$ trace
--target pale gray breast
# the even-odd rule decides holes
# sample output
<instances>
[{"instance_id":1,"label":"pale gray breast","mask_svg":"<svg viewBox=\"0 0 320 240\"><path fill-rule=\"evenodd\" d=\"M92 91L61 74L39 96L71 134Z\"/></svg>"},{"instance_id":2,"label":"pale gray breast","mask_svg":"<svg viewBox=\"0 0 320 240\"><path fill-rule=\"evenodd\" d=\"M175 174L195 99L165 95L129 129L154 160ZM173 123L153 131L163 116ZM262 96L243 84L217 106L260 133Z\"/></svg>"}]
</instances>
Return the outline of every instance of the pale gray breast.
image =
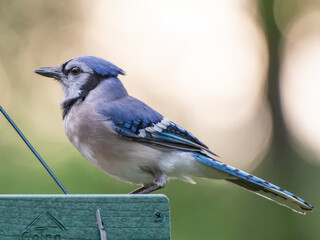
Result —
<instances>
[{"instance_id":1,"label":"pale gray breast","mask_svg":"<svg viewBox=\"0 0 320 240\"><path fill-rule=\"evenodd\" d=\"M157 150L135 142L127 140L121 137L113 130L111 121L109 121L101 115L95 112L95 106L92 104L83 102L80 104L74 105L64 119L65 131L69 139L72 143L92 164L109 174L119 179L135 183L148 183L153 180L153 176L141 170L146 166L156 167L157 166L162 155L161 151Z\"/></svg>"},{"instance_id":2,"label":"pale gray breast","mask_svg":"<svg viewBox=\"0 0 320 240\"><path fill-rule=\"evenodd\" d=\"M110 159L115 156L119 158L121 154L119 147L115 142L119 140L119 138L113 130L111 122L106 119L102 116L95 112L95 108L94 104L83 102L79 104L75 104L70 111L66 116L64 120L64 125L66 134L74 146L89 160L94 164L97 165L97 159L106 158L108 155Z\"/></svg>"}]
</instances>

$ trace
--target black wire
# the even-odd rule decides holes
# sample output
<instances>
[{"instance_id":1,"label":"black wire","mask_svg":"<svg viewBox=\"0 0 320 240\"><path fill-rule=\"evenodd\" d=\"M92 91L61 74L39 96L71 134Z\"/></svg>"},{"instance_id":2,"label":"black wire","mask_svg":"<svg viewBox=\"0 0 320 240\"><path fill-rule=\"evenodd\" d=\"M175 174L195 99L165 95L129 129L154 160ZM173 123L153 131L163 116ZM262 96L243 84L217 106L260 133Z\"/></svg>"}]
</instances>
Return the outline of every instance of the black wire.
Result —
<instances>
[{"instance_id":1,"label":"black wire","mask_svg":"<svg viewBox=\"0 0 320 240\"><path fill-rule=\"evenodd\" d=\"M67 190L64 187L58 179L54 174L46 163L41 157L30 143L23 134L17 126L5 111L0 104L0 110L5 117L15 130L26 144L33 153L44 167L50 175L58 185L65 194L68 194Z\"/></svg>"}]
</instances>

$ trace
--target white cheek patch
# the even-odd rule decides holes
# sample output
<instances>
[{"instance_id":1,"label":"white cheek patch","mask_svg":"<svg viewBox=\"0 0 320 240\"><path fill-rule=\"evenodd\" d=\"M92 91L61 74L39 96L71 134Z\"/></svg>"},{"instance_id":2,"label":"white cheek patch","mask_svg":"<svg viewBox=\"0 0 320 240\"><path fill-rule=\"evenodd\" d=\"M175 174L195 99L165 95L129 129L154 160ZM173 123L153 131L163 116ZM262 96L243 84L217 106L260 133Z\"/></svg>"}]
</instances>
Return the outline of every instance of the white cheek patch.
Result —
<instances>
[{"instance_id":1,"label":"white cheek patch","mask_svg":"<svg viewBox=\"0 0 320 240\"><path fill-rule=\"evenodd\" d=\"M75 75L69 74L62 79L62 83L64 94L64 100L66 100L79 97L81 93L81 87L87 83L87 81L90 81L90 74L94 73L93 72L87 65L81 62L75 60L71 60L66 66L65 69L69 70L71 68L75 66L80 68L82 72L79 75Z\"/></svg>"},{"instance_id":2,"label":"white cheek patch","mask_svg":"<svg viewBox=\"0 0 320 240\"><path fill-rule=\"evenodd\" d=\"M63 79L63 85L62 83L64 94L64 100L66 100L74 98L79 97L82 91L81 89L89 80L90 82L90 74L85 72L79 75L75 76L68 76L68 78L67 79Z\"/></svg>"},{"instance_id":3,"label":"white cheek patch","mask_svg":"<svg viewBox=\"0 0 320 240\"><path fill-rule=\"evenodd\" d=\"M63 84L64 97L64 101L70 99L75 98L79 96L81 92L80 87L80 85L76 83L73 83L68 86L64 86Z\"/></svg>"}]
</instances>

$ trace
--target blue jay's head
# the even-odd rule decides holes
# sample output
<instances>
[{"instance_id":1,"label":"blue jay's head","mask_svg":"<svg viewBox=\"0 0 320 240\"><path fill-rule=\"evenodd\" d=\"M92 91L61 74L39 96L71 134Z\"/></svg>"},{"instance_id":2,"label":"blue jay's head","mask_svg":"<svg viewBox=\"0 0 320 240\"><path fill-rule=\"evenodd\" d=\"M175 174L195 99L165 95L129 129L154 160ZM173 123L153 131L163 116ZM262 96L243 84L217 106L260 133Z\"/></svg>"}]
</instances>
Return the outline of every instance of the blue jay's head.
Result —
<instances>
[{"instance_id":1,"label":"blue jay's head","mask_svg":"<svg viewBox=\"0 0 320 240\"><path fill-rule=\"evenodd\" d=\"M102 81L102 80L118 76L119 74L124 75L124 71L113 64L101 58L96 57L92 56L81 56L74 58L70 59L60 66L56 67L46 67L40 68L35 70L35 72L43 76L54 78L59 81L62 85L64 92L64 98L65 100L77 98L84 97Z\"/></svg>"}]
</instances>

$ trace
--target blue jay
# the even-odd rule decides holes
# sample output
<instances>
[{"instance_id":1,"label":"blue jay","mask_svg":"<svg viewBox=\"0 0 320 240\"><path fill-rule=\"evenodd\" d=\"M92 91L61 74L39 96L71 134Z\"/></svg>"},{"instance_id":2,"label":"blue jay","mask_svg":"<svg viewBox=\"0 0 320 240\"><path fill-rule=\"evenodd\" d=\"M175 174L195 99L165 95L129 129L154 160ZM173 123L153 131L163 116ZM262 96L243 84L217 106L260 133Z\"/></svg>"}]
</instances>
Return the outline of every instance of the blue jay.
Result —
<instances>
[{"instance_id":1,"label":"blue jay","mask_svg":"<svg viewBox=\"0 0 320 240\"><path fill-rule=\"evenodd\" d=\"M92 56L80 56L69 60L57 67L47 67L36 69L35 72L43 76L53 78L60 82L64 92L64 96L61 106L63 111L62 115L66 134L73 145L94 165L115 178L136 184L140 183L141 187L131 193L146 194L165 187L169 179L178 179L193 183L192 177L216 179L224 179L266 198L272 200L297 212L304 214L308 211L312 211L313 207L302 199L283 189L268 182L217 160L215 155L207 146L188 131L166 118L141 101L129 95L117 75L125 75L124 71L106 60Z\"/></svg>"}]
</instances>

